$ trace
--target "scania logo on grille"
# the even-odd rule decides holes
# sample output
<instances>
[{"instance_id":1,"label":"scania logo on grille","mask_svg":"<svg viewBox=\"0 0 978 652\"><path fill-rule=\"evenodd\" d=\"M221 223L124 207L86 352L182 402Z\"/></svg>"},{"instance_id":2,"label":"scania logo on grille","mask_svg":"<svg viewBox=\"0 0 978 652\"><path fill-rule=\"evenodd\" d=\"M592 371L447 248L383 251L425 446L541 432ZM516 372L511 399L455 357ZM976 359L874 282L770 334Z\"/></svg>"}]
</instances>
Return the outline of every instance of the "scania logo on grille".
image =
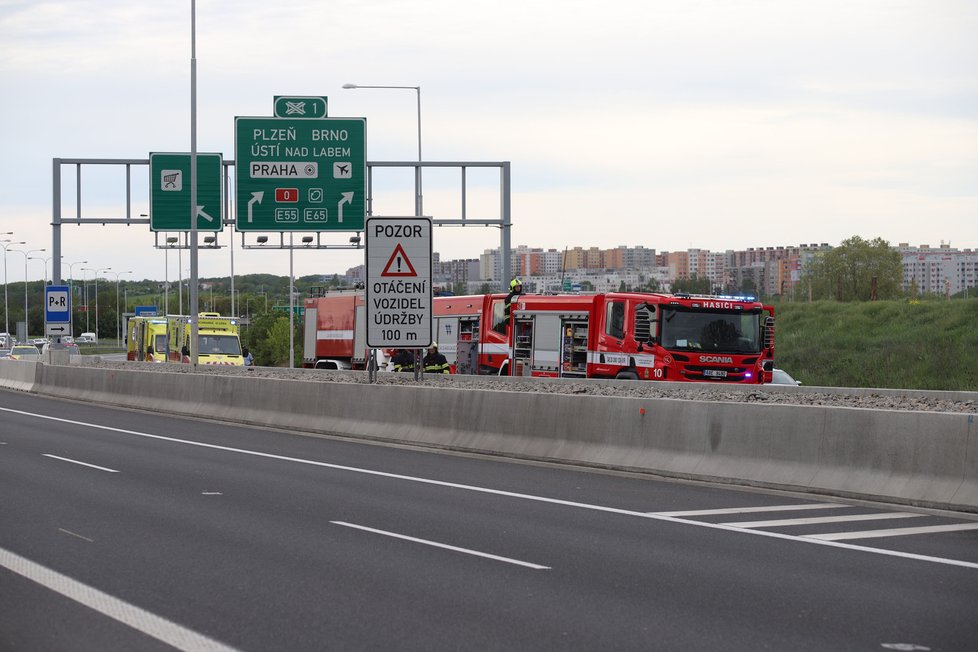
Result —
<instances>
[{"instance_id":1,"label":"scania logo on grille","mask_svg":"<svg viewBox=\"0 0 978 652\"><path fill-rule=\"evenodd\" d=\"M698 360L702 363L720 363L733 364L733 359L729 356L700 356Z\"/></svg>"}]
</instances>

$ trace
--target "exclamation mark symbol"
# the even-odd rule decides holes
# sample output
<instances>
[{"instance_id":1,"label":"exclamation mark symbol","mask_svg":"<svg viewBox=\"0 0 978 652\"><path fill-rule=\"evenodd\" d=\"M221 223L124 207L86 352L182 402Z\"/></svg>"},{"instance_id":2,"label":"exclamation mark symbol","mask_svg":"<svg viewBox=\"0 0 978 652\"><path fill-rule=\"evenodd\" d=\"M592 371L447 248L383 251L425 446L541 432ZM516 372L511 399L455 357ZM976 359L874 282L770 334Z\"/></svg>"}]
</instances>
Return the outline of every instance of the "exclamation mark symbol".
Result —
<instances>
[{"instance_id":1,"label":"exclamation mark symbol","mask_svg":"<svg viewBox=\"0 0 978 652\"><path fill-rule=\"evenodd\" d=\"M397 256L397 270L399 274L401 271L402 260L401 256Z\"/></svg>"}]
</instances>

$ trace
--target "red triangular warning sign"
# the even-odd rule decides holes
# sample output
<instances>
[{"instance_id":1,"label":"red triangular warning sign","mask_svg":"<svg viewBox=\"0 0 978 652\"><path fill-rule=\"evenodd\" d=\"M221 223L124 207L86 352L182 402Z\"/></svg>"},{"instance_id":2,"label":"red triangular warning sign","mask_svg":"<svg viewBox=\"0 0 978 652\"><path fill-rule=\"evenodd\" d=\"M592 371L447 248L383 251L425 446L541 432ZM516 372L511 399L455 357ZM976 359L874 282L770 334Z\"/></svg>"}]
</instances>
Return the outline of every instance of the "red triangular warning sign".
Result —
<instances>
[{"instance_id":1,"label":"red triangular warning sign","mask_svg":"<svg viewBox=\"0 0 978 652\"><path fill-rule=\"evenodd\" d=\"M401 244L397 244L381 275L383 277L416 277L417 273L404 251Z\"/></svg>"}]
</instances>

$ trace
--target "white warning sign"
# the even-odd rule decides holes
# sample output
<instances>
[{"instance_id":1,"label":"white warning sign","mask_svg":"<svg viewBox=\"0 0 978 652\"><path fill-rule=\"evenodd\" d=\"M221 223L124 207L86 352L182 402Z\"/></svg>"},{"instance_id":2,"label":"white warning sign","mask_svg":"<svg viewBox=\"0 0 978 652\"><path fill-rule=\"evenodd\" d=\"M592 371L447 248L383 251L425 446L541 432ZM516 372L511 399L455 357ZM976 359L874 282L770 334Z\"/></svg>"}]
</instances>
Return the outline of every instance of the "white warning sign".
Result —
<instances>
[{"instance_id":1,"label":"white warning sign","mask_svg":"<svg viewBox=\"0 0 978 652\"><path fill-rule=\"evenodd\" d=\"M431 274L432 264L431 219L423 217L374 217L366 219L366 286L367 346L373 348L424 348L431 344L431 324L432 302Z\"/></svg>"}]
</instances>

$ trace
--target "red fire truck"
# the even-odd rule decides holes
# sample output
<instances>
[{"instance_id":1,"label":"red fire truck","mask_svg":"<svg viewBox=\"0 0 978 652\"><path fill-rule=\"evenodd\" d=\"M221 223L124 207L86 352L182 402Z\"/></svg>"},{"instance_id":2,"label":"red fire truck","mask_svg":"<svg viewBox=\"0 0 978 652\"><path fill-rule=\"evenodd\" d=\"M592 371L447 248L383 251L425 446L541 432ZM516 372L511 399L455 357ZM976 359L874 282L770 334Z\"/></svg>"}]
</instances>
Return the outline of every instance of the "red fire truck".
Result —
<instances>
[{"instance_id":1,"label":"red fire truck","mask_svg":"<svg viewBox=\"0 0 978 652\"><path fill-rule=\"evenodd\" d=\"M774 361L774 309L745 297L700 296L681 294L609 293L602 294L522 295L515 299L510 320L505 319L505 294L435 298L434 326L439 349L459 373L495 373L501 375L756 383L770 382Z\"/></svg>"},{"instance_id":2,"label":"red fire truck","mask_svg":"<svg viewBox=\"0 0 978 652\"><path fill-rule=\"evenodd\" d=\"M456 374L466 374L756 383L770 382L774 361L774 309L745 297L626 293L517 296L507 320L504 294L435 297L433 303L433 338ZM365 306L362 292L346 292L305 300L304 366L337 369L363 369L370 352L366 346Z\"/></svg>"},{"instance_id":3,"label":"red fire truck","mask_svg":"<svg viewBox=\"0 0 978 652\"><path fill-rule=\"evenodd\" d=\"M364 369L369 353L366 344L365 302L363 290L344 290L324 293L320 296L305 298L304 306L303 366L308 368L327 369Z\"/></svg>"}]
</instances>

